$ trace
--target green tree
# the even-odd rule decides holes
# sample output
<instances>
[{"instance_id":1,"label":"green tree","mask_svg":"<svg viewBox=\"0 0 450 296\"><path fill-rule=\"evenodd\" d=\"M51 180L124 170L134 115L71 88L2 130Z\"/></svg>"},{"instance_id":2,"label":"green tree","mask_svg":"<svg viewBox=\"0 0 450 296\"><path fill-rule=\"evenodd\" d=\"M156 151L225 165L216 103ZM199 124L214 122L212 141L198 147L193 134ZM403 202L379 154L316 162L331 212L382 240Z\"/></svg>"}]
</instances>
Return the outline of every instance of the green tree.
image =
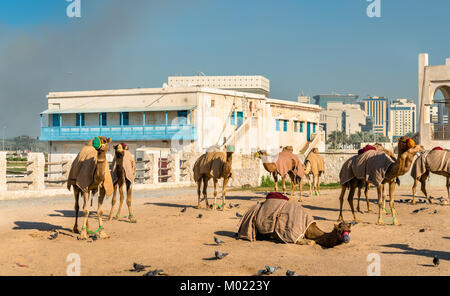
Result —
<instances>
[{"instance_id":1,"label":"green tree","mask_svg":"<svg viewBox=\"0 0 450 296\"><path fill-rule=\"evenodd\" d=\"M340 131L333 131L328 137L327 144L330 144L330 148L333 149L338 149L341 144L344 145L348 143L348 137L344 132Z\"/></svg>"}]
</instances>

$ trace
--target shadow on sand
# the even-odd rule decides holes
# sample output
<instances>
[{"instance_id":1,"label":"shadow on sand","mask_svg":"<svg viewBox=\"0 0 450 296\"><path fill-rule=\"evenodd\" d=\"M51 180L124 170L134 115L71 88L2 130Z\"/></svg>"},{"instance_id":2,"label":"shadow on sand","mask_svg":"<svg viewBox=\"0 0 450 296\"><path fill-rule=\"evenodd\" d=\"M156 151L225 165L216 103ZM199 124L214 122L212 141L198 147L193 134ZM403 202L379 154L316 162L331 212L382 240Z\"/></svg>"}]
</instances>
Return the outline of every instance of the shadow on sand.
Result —
<instances>
[{"instance_id":1,"label":"shadow on sand","mask_svg":"<svg viewBox=\"0 0 450 296\"><path fill-rule=\"evenodd\" d=\"M381 253L388 254L399 254L412 255L428 257L432 259L437 255L441 260L445 260L450 261L450 252L424 249L415 249L406 244L389 244L385 245L381 245L379 246L390 248L395 248L403 251L384 251Z\"/></svg>"},{"instance_id":2,"label":"shadow on sand","mask_svg":"<svg viewBox=\"0 0 450 296\"><path fill-rule=\"evenodd\" d=\"M55 225L43 222L39 222L21 221L15 221L15 227L13 227L13 230L32 230L47 231L60 230L64 230L71 231L71 230L58 225Z\"/></svg>"}]
</instances>

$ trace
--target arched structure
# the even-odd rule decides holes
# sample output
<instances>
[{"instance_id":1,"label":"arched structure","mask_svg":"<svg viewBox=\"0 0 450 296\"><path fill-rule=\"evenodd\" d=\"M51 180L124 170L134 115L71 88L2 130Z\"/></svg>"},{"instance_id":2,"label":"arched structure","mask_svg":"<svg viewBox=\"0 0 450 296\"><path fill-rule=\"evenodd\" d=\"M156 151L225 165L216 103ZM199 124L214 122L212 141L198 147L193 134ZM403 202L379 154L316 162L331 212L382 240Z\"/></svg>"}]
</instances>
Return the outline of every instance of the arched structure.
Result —
<instances>
[{"instance_id":1,"label":"arched structure","mask_svg":"<svg viewBox=\"0 0 450 296\"><path fill-rule=\"evenodd\" d=\"M450 127L449 123L443 123L435 124L430 121L430 106L433 104L445 104L446 108L450 108L450 58L446 58L446 64L442 65L430 66L428 63L428 54L419 54L418 82L419 114L419 141L426 149L430 149L436 146L440 146L447 149L450 149ZM440 90L444 97L444 99L439 101L434 101L434 95Z\"/></svg>"}]
</instances>

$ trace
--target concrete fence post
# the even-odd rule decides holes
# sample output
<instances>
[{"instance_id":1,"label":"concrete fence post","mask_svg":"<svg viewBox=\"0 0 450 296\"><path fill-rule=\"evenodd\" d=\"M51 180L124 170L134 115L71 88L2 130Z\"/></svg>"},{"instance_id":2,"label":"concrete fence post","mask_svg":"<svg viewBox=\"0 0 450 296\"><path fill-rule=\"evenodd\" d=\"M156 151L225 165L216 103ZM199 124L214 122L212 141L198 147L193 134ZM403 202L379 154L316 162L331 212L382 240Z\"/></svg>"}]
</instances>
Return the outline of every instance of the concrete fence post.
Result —
<instances>
[{"instance_id":1,"label":"concrete fence post","mask_svg":"<svg viewBox=\"0 0 450 296\"><path fill-rule=\"evenodd\" d=\"M5 152L0 152L0 197L7 189L6 177L7 159L7 153Z\"/></svg>"},{"instance_id":2,"label":"concrete fence post","mask_svg":"<svg viewBox=\"0 0 450 296\"><path fill-rule=\"evenodd\" d=\"M180 180L180 157L179 153L170 153L168 156L168 163L169 161L168 167L168 171L170 176L168 181L178 183Z\"/></svg>"},{"instance_id":3,"label":"concrete fence post","mask_svg":"<svg viewBox=\"0 0 450 296\"><path fill-rule=\"evenodd\" d=\"M31 184L29 187L30 190L36 191L40 191L45 189L45 179L44 175L45 171L45 158L43 153L29 153L28 156L28 161L31 162L27 167L27 171L30 171L29 179L33 182Z\"/></svg>"}]
</instances>

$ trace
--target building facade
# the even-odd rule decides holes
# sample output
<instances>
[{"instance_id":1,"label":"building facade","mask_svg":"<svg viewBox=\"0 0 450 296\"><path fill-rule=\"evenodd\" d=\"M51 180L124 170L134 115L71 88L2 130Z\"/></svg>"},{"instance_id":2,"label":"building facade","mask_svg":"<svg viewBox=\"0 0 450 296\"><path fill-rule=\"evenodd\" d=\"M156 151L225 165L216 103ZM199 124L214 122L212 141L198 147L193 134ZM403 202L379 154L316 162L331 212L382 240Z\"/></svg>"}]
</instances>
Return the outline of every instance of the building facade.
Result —
<instances>
[{"instance_id":1,"label":"building facade","mask_svg":"<svg viewBox=\"0 0 450 296\"><path fill-rule=\"evenodd\" d=\"M320 107L293 101L271 99L261 94L195 86L167 87L160 88L85 91L49 93L47 97L48 101L48 109L41 113L41 140L49 143L50 161L59 161L63 154L77 154L86 141L100 135L112 138L114 144L126 141L133 155L138 148L150 148L165 153L172 151L188 151L203 152L211 146L235 145L235 152L248 154L259 149L278 152L280 146L293 146L296 153L306 147L319 132Z\"/></svg>"},{"instance_id":2,"label":"building facade","mask_svg":"<svg viewBox=\"0 0 450 296\"><path fill-rule=\"evenodd\" d=\"M325 132L326 138L334 131L341 131L349 135L354 134L361 131L361 127L366 124L366 114L361 108L359 104L343 104L340 102L328 102L326 110L322 109L321 114L321 124Z\"/></svg>"},{"instance_id":3,"label":"building facade","mask_svg":"<svg viewBox=\"0 0 450 296\"><path fill-rule=\"evenodd\" d=\"M363 99L364 106L364 110L367 115L368 116L372 117L372 124L373 124L372 128L374 134L379 134L384 136L388 136L389 129L388 104L388 99L384 97L373 96L365 99Z\"/></svg>"},{"instance_id":4,"label":"building facade","mask_svg":"<svg viewBox=\"0 0 450 296\"><path fill-rule=\"evenodd\" d=\"M393 101L390 106L390 130L392 137L394 141L399 138L409 133L415 133L417 125L416 119L417 111L416 104L406 99L399 99Z\"/></svg>"},{"instance_id":5,"label":"building facade","mask_svg":"<svg viewBox=\"0 0 450 296\"><path fill-rule=\"evenodd\" d=\"M324 109L326 109L328 103L333 103L352 104L356 104L358 100L359 96L358 95L348 94L344 95L336 94L329 94L327 95L319 95L313 96L314 104L318 105Z\"/></svg>"}]
</instances>

